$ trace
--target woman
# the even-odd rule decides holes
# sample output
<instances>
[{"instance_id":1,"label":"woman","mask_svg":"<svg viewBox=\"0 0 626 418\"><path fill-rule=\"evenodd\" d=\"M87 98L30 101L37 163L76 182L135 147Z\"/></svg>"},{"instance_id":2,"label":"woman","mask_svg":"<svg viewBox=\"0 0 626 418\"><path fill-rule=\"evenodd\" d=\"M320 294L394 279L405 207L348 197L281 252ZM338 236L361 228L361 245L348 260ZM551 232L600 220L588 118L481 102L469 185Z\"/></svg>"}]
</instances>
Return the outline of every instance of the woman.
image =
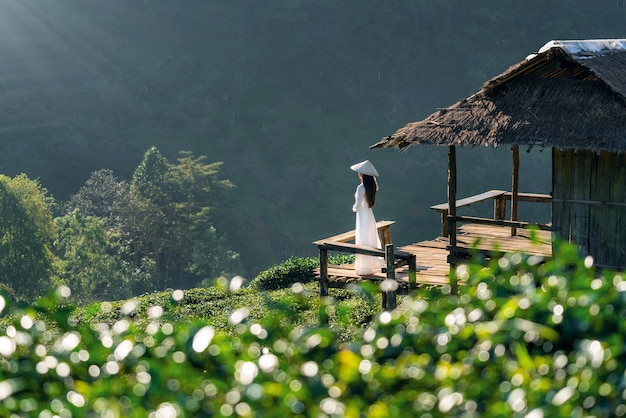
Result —
<instances>
[{"instance_id":1,"label":"woman","mask_svg":"<svg viewBox=\"0 0 626 418\"><path fill-rule=\"evenodd\" d=\"M376 226L376 221L372 209L375 203L376 195L378 188L376 177L378 177L378 173L370 161L367 160L351 166L352 170L357 172L361 181L356 190L353 210L356 214L356 229L355 244L377 248L381 248L380 240ZM356 254L355 259L355 272L359 275L370 275L384 266L384 259L379 257Z\"/></svg>"}]
</instances>

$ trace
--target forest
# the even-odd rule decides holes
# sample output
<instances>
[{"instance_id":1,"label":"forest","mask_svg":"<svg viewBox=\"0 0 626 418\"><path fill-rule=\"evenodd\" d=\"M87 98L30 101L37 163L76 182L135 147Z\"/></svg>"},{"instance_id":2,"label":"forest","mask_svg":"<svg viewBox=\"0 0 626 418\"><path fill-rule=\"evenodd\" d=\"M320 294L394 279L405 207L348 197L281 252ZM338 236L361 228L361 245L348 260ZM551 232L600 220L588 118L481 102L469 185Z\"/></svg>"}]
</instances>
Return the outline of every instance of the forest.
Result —
<instances>
[{"instance_id":1,"label":"forest","mask_svg":"<svg viewBox=\"0 0 626 418\"><path fill-rule=\"evenodd\" d=\"M77 199L100 174L130 188L149 150L154 150L172 171L169 188L183 172L179 158L200 169L216 163L213 180L228 186L224 193L211 194L199 206L217 208L206 221L206 230L227 254L238 254L238 274L252 279L258 272L289 257L315 254L311 241L353 228L352 200L357 179L348 166L369 158L381 174L379 200L374 210L378 219L395 219L394 241L402 243L431 238L439 232L438 215L428 207L446 200L445 149L424 147L406 152L368 150L370 145L399 128L480 89L480 85L553 39L624 38L626 4L620 0L532 0L523 2L406 0L374 1L292 0L242 1L192 0L181 2L166 0L5 0L0 7L0 173L8 177L2 184L45 189L43 199L53 199L60 207ZM510 161L507 150L461 150L459 194L466 195L492 188L510 189ZM521 186L524 191L549 192L549 151L528 153L522 157ZM208 255L218 246L204 249Z\"/></svg>"},{"instance_id":2,"label":"forest","mask_svg":"<svg viewBox=\"0 0 626 418\"><path fill-rule=\"evenodd\" d=\"M117 300L169 288L189 288L215 285L215 279L235 276L243 269L238 254L229 249L215 227L214 219L220 216L215 201L232 186L231 182L219 178L220 163L205 164L205 156L195 157L191 152L182 152L176 164L168 162L155 147L151 147L133 173L131 181L118 180L111 170L96 170L81 189L66 202L55 201L39 183L22 174L15 177L0 176L0 216L4 221L0 227L0 268L3 278L0 288L13 299L31 301L63 285L72 291L72 302L82 304L95 301Z\"/></svg>"}]
</instances>

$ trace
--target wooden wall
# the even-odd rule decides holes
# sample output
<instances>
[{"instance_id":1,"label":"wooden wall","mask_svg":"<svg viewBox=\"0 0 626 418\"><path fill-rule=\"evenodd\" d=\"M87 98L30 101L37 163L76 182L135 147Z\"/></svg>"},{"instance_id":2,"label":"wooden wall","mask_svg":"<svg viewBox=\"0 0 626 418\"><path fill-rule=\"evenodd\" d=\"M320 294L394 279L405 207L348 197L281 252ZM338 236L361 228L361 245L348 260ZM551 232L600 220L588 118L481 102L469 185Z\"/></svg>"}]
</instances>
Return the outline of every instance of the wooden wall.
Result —
<instances>
[{"instance_id":1,"label":"wooden wall","mask_svg":"<svg viewBox=\"0 0 626 418\"><path fill-rule=\"evenodd\" d=\"M553 152L553 224L561 238L577 244L583 253L594 256L596 265L611 267L626 268L626 154L603 152L599 154L589 151L555 150Z\"/></svg>"}]
</instances>

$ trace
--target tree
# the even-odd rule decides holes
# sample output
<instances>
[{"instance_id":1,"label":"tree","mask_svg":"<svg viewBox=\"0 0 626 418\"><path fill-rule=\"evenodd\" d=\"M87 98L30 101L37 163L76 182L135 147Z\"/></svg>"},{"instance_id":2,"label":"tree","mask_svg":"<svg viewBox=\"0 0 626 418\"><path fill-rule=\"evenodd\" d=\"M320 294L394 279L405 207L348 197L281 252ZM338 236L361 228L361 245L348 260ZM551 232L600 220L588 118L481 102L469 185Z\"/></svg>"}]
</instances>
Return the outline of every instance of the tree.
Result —
<instances>
[{"instance_id":1,"label":"tree","mask_svg":"<svg viewBox=\"0 0 626 418\"><path fill-rule=\"evenodd\" d=\"M119 237L116 229L107 228L107 219L94 216L84 216L80 210L76 209L70 213L55 219L59 232L58 237L55 241L55 252L58 257L57 266L58 275L56 281L71 288L73 299L81 303L97 300L106 300L128 298L133 294L133 269L131 264L123 260L120 253Z\"/></svg>"},{"instance_id":2,"label":"tree","mask_svg":"<svg viewBox=\"0 0 626 418\"><path fill-rule=\"evenodd\" d=\"M166 286L168 274L165 257L168 252L167 226L171 221L168 211L169 199L166 191L165 180L170 168L170 164L162 155L157 148L153 146L147 150L141 162L134 172L131 180L129 193L122 212L122 218L123 228L128 245L129 252L132 256L134 264L138 267L150 260L149 265L154 266L157 277L153 278L153 283L149 290L162 288Z\"/></svg>"},{"instance_id":3,"label":"tree","mask_svg":"<svg viewBox=\"0 0 626 418\"><path fill-rule=\"evenodd\" d=\"M223 192L233 187L231 181L219 179L220 162L205 164L206 156L195 157L191 152L182 152L177 164L171 165L154 146L146 152L142 161L134 172L124 209L120 212L121 222L136 268L146 264L153 266L157 275L153 281L153 289L162 289L170 286L190 288L205 279L211 279L226 273L233 273L231 269L241 267L238 255L227 248L224 237L215 230L213 215Z\"/></svg>"},{"instance_id":4,"label":"tree","mask_svg":"<svg viewBox=\"0 0 626 418\"><path fill-rule=\"evenodd\" d=\"M107 219L112 220L124 197L128 192L128 184L123 181L118 181L114 175L113 171L109 169L102 169L92 173L90 177L75 195L71 196L69 200L64 206L66 215L77 209L85 216L95 216Z\"/></svg>"},{"instance_id":5,"label":"tree","mask_svg":"<svg viewBox=\"0 0 626 418\"><path fill-rule=\"evenodd\" d=\"M162 204L166 198L164 188L164 184L166 176L170 169L170 164L162 155L157 148L153 146L147 150L141 162L134 172L132 178L131 187L135 189L143 196L148 199L157 203Z\"/></svg>"},{"instance_id":6,"label":"tree","mask_svg":"<svg viewBox=\"0 0 626 418\"><path fill-rule=\"evenodd\" d=\"M53 257L51 248L55 234L55 228L52 216L52 198L47 195L47 190L40 185L38 181L29 179L24 173L12 179L4 175L0 175L0 237L0 270L3 282L9 285L15 292L17 296L30 299L41 295L50 288L50 281L53 268Z\"/></svg>"},{"instance_id":7,"label":"tree","mask_svg":"<svg viewBox=\"0 0 626 418\"><path fill-rule=\"evenodd\" d=\"M242 267L238 254L228 249L225 237L215 229L214 213L218 210L218 203L223 194L235 186L228 180L219 179L219 173L222 163L218 162L206 164L206 156L194 157L193 152L183 151L178 159L178 164L172 166L165 181L171 198L174 222L171 226L170 235L175 251L171 259L174 276L189 286L199 281L242 272Z\"/></svg>"},{"instance_id":8,"label":"tree","mask_svg":"<svg viewBox=\"0 0 626 418\"><path fill-rule=\"evenodd\" d=\"M142 270L144 266L150 266L151 283L147 282L147 286L144 290L148 291L166 287L163 278L165 269L162 260L162 253L166 246L164 238L164 229L167 219L161 208L149 199L144 197L136 188L132 187L121 211L121 230L126 246L126 257L136 268Z\"/></svg>"},{"instance_id":9,"label":"tree","mask_svg":"<svg viewBox=\"0 0 626 418\"><path fill-rule=\"evenodd\" d=\"M190 261L186 267L185 274L191 278L190 283L199 283L210 285L214 285L214 279L220 277L230 277L243 274L243 266L241 262L240 255L236 252L228 248L225 236L223 234L219 234L215 227L211 226L199 232L197 239L192 251L192 256Z\"/></svg>"},{"instance_id":10,"label":"tree","mask_svg":"<svg viewBox=\"0 0 626 418\"><path fill-rule=\"evenodd\" d=\"M241 267L238 255L227 249L224 237L219 234L214 226L213 214L222 193L234 186L229 180L222 180L218 178L221 162L205 164L206 156L195 158L192 152L182 151L177 165L172 165L165 180L171 201L171 216L174 221L169 225L168 235L172 249L167 261L175 278L191 284L203 279L217 277L227 272L232 273L231 267Z\"/></svg>"}]
</instances>

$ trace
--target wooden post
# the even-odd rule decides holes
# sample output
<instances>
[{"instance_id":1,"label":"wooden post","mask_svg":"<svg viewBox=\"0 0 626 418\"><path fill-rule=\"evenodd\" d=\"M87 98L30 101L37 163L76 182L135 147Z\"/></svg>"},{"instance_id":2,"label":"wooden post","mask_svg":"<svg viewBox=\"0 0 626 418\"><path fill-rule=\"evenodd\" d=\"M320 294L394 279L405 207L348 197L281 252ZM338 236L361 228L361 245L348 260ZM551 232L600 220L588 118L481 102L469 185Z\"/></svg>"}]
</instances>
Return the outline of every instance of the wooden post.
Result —
<instances>
[{"instance_id":1,"label":"wooden post","mask_svg":"<svg viewBox=\"0 0 626 418\"><path fill-rule=\"evenodd\" d=\"M392 243L385 246L386 270L387 279L382 283L382 309L386 311L390 311L396 308L396 292L397 284L395 280L395 268L394 249Z\"/></svg>"},{"instance_id":2,"label":"wooden post","mask_svg":"<svg viewBox=\"0 0 626 418\"><path fill-rule=\"evenodd\" d=\"M519 150L519 145L515 144L512 150L512 163L513 167L512 180L511 212L511 221L517 221L518 212L519 178L519 167L520 163ZM511 229L511 236L516 236L517 232L517 228L513 227Z\"/></svg>"},{"instance_id":3,"label":"wooden post","mask_svg":"<svg viewBox=\"0 0 626 418\"><path fill-rule=\"evenodd\" d=\"M380 229L379 230L379 236L381 243L382 247L385 248L387 244L392 244L391 233L391 229L389 225L388 225Z\"/></svg>"},{"instance_id":4,"label":"wooden post","mask_svg":"<svg viewBox=\"0 0 626 418\"><path fill-rule=\"evenodd\" d=\"M505 219L506 215L506 199L504 195L503 195L496 197L494 200L494 219L498 220L502 220Z\"/></svg>"},{"instance_id":5,"label":"wooden post","mask_svg":"<svg viewBox=\"0 0 626 418\"><path fill-rule=\"evenodd\" d=\"M454 218L456 215L456 197L457 185L456 162L456 151L454 146L450 146L448 156L448 206L449 210L448 227L450 254L449 253L450 271L450 278L451 294L457 294L457 285L455 277L452 271L454 269L456 262L456 236L456 222Z\"/></svg>"},{"instance_id":6,"label":"wooden post","mask_svg":"<svg viewBox=\"0 0 626 418\"><path fill-rule=\"evenodd\" d=\"M442 237L444 237L444 238L449 236L448 223L448 219L449 211L447 210L441 212L442 233Z\"/></svg>"},{"instance_id":7,"label":"wooden post","mask_svg":"<svg viewBox=\"0 0 626 418\"><path fill-rule=\"evenodd\" d=\"M328 296L328 288L329 284L328 271L328 250L320 246L319 249L320 273L319 286L320 293L320 297Z\"/></svg>"},{"instance_id":8,"label":"wooden post","mask_svg":"<svg viewBox=\"0 0 626 418\"><path fill-rule=\"evenodd\" d=\"M450 240L450 245L453 249L456 245L456 221L449 217L456 217L456 190L457 186L456 171L456 153L454 145L449 147L448 162L448 233Z\"/></svg>"},{"instance_id":9,"label":"wooden post","mask_svg":"<svg viewBox=\"0 0 626 418\"><path fill-rule=\"evenodd\" d=\"M416 289L416 273L417 269L416 264L416 255L412 254L409 259L408 263L409 271L409 290L413 290Z\"/></svg>"},{"instance_id":10,"label":"wooden post","mask_svg":"<svg viewBox=\"0 0 626 418\"><path fill-rule=\"evenodd\" d=\"M563 154L559 152L553 147L551 150L551 165L552 169L551 180L551 190L550 194L552 198L550 202L550 208L551 214L550 219L553 226L555 228L552 234L552 238L560 235L562 238L564 235L562 229L562 216L564 208L564 204L563 202L555 204L554 198L558 196L558 197L562 198L563 182L559 181L557 187L557 171L561 169L560 162L562 161L559 156ZM557 239L553 239L552 242L552 255L555 260L558 255L558 249L560 246Z\"/></svg>"}]
</instances>

